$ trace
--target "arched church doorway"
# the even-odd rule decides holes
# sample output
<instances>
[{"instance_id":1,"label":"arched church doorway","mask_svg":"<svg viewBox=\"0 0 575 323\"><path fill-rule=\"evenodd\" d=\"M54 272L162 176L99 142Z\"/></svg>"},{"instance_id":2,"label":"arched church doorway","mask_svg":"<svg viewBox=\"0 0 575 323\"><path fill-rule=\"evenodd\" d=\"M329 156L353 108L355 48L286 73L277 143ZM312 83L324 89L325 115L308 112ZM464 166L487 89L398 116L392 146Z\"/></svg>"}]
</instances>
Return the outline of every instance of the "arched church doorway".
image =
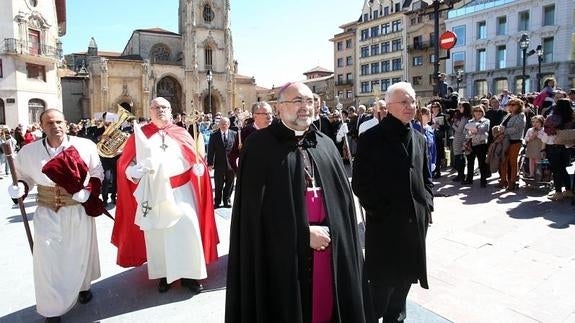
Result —
<instances>
[{"instance_id":1,"label":"arched church doorway","mask_svg":"<svg viewBox=\"0 0 575 323\"><path fill-rule=\"evenodd\" d=\"M178 81L174 78L169 76L165 76L157 83L156 90L157 96L163 97L169 101L171 105L173 114L178 113L182 113L184 112L181 105L182 100L182 88Z\"/></svg>"}]
</instances>

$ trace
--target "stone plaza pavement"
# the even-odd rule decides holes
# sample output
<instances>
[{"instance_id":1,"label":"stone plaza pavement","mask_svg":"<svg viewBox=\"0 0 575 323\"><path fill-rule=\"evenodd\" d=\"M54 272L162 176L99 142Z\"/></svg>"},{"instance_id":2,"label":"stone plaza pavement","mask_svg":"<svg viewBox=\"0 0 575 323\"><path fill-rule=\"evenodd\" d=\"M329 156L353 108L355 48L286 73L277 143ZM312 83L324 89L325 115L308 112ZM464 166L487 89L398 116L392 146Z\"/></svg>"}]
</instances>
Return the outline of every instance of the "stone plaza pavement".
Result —
<instances>
[{"instance_id":1,"label":"stone plaza pavement","mask_svg":"<svg viewBox=\"0 0 575 323\"><path fill-rule=\"evenodd\" d=\"M409 297L407 322L575 322L575 238L575 213L568 201L552 202L546 199L545 190L520 190L509 193L495 189L493 180L488 188L480 190L478 180L473 187L455 185L445 176L437 184L434 219L428 235L428 266L430 289L424 290L417 286L413 287ZM137 268L122 268L115 265L116 248L109 243L113 222L105 217L96 218L102 275L91 287L95 297L89 304L76 306L62 318L64 322L224 322L225 272L231 209L217 209L216 218L220 236L219 261L208 268L209 278L202 282L207 291L192 297L186 289L175 286L168 293L160 294L156 291L157 282L148 280L145 265ZM18 208L14 207L6 192L9 181L7 177L0 180L0 243L0 322L42 322L42 317L36 313L32 274L32 261ZM25 202L29 218L32 219L35 206L32 194ZM360 223L360 233L364 225Z\"/></svg>"}]
</instances>

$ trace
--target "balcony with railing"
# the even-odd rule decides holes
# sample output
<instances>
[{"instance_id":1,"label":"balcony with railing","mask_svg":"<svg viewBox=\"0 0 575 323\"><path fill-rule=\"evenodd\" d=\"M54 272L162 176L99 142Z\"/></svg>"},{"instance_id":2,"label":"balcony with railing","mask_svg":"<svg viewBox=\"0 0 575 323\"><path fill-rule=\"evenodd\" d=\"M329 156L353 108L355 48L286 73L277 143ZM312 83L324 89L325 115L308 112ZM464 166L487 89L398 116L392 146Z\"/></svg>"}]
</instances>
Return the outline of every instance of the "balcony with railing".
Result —
<instances>
[{"instance_id":1,"label":"balcony with railing","mask_svg":"<svg viewBox=\"0 0 575 323\"><path fill-rule=\"evenodd\" d=\"M353 80L343 80L339 81L336 81L335 85L338 86L353 85Z\"/></svg>"},{"instance_id":2,"label":"balcony with railing","mask_svg":"<svg viewBox=\"0 0 575 323\"><path fill-rule=\"evenodd\" d=\"M36 42L30 42L12 38L5 38L0 46L0 54L15 55L23 57L23 58L37 63L46 62L52 62L55 60L59 60L61 55L61 49Z\"/></svg>"},{"instance_id":3,"label":"balcony with railing","mask_svg":"<svg viewBox=\"0 0 575 323\"><path fill-rule=\"evenodd\" d=\"M430 41L422 41L418 42L412 43L407 46L407 51L411 52L412 51L425 50L433 47L433 43Z\"/></svg>"}]
</instances>

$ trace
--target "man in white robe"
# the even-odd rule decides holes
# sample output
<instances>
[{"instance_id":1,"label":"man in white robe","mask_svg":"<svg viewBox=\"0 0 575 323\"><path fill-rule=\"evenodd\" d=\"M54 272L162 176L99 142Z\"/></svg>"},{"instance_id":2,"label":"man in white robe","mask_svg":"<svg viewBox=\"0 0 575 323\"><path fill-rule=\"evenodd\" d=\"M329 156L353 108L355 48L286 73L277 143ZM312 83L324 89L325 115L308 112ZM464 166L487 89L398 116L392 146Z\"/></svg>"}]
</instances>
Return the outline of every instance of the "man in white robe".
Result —
<instances>
[{"instance_id":1,"label":"man in white robe","mask_svg":"<svg viewBox=\"0 0 575 323\"><path fill-rule=\"evenodd\" d=\"M62 113L54 109L49 109L41 114L41 125L47 137L24 146L17 155L16 164L20 182L17 186L9 186L9 193L12 198L23 197L34 185L38 185L38 205L33 219L34 231L33 268L37 309L38 313L45 317L47 322L59 322L61 316L73 307L78 299L79 303L88 303L92 297L90 290L91 281L100 278L100 266L94 217L88 216L83 205L90 196L91 192L85 188L91 180L101 181L104 175L95 144L87 139L66 135L66 122ZM45 164L70 147L74 147L88 172L84 183L79 183L80 188L76 193L68 192L54 183L42 170Z\"/></svg>"},{"instance_id":2,"label":"man in white robe","mask_svg":"<svg viewBox=\"0 0 575 323\"><path fill-rule=\"evenodd\" d=\"M172 282L178 279L195 294L200 292L203 288L197 280L207 278L206 264L216 259L217 236L212 203L212 193L206 166L195 152L193 140L186 130L172 123L170 102L163 98L157 98L152 101L150 109L151 123L135 131L128 141L118 162L118 205L112 241L118 248L118 264L125 267L141 265L147 258L148 266L148 275L150 279L159 279L158 292L167 292ZM139 230L144 231L145 245L145 257L142 253ZM133 229L136 224L140 229Z\"/></svg>"}]
</instances>

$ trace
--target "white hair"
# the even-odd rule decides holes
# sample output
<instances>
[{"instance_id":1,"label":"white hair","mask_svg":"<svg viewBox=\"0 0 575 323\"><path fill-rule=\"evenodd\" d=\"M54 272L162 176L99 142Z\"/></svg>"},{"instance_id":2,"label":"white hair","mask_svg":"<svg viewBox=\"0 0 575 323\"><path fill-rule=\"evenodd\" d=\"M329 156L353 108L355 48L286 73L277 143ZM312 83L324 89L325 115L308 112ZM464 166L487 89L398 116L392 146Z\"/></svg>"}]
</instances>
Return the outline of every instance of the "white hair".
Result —
<instances>
[{"instance_id":1,"label":"white hair","mask_svg":"<svg viewBox=\"0 0 575 323\"><path fill-rule=\"evenodd\" d=\"M156 103L157 105L166 107L171 109L171 105L169 101L166 99L162 97L155 97L151 102L151 104Z\"/></svg>"},{"instance_id":2,"label":"white hair","mask_svg":"<svg viewBox=\"0 0 575 323\"><path fill-rule=\"evenodd\" d=\"M415 100L416 96L415 90L413 88L410 82L398 82L393 84L387 89L385 96L385 101L390 101L391 97L392 97L394 92L400 90L404 91L408 94Z\"/></svg>"}]
</instances>

